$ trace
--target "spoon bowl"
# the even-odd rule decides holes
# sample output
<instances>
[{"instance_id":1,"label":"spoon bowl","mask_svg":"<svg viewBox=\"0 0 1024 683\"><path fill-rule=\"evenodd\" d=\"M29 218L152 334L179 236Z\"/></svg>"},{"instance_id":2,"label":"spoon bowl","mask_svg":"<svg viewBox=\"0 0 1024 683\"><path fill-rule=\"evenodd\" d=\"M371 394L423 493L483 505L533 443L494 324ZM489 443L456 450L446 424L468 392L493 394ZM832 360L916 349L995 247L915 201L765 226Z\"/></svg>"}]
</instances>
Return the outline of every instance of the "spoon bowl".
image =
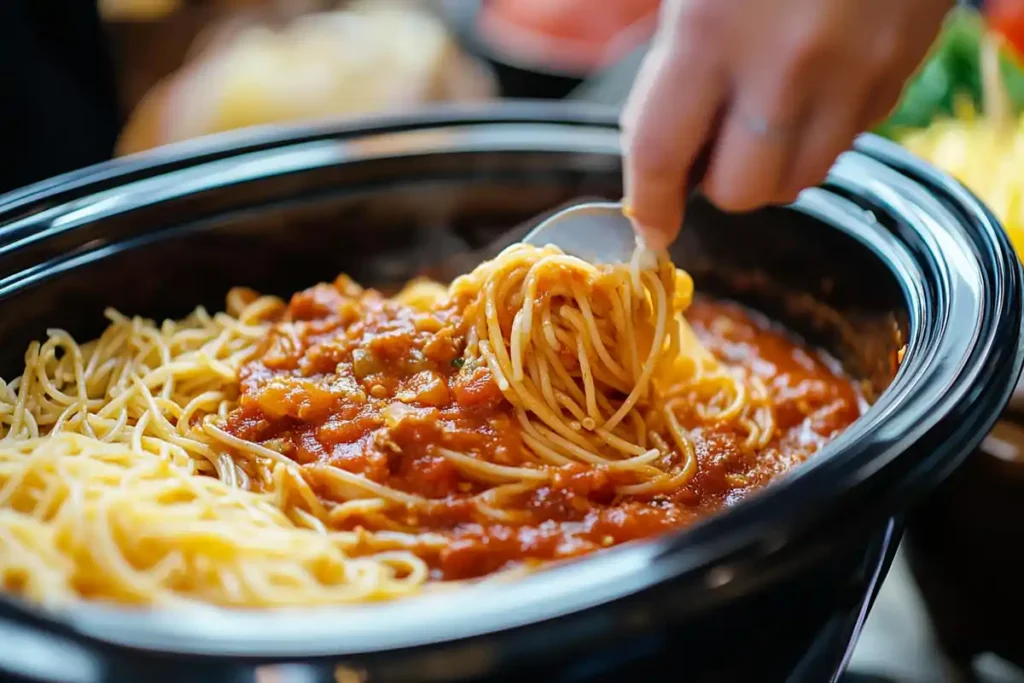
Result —
<instances>
[{"instance_id":1,"label":"spoon bowl","mask_svg":"<svg viewBox=\"0 0 1024 683\"><path fill-rule=\"evenodd\" d=\"M575 205L559 211L536 226L523 238L523 242L537 246L555 245L570 255L594 264L609 264L628 263L636 247L636 237L630 222L623 213L623 208L620 202L589 202Z\"/></svg>"}]
</instances>

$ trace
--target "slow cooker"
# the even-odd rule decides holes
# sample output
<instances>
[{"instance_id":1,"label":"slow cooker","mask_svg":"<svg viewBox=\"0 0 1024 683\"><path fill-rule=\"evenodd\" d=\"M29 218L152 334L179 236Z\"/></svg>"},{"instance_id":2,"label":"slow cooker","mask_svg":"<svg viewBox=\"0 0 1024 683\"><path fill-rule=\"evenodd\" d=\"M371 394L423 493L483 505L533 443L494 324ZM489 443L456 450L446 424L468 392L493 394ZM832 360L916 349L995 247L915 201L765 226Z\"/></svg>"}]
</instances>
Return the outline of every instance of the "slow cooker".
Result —
<instances>
[{"instance_id":1,"label":"slow cooker","mask_svg":"<svg viewBox=\"0 0 1024 683\"><path fill-rule=\"evenodd\" d=\"M577 681L685 679L691 681L828 681L839 675L898 542L904 513L952 472L984 436L1008 400L1021 369L1022 281L1018 260L995 218L963 187L880 139L865 137L839 159L824 186L806 191L793 205L729 216L700 201L692 206L673 257L694 275L699 291L740 300L835 354L876 399L864 416L816 456L752 497L688 530L607 551L512 582L487 584L392 603L309 610L160 612L86 603L47 611L7 596L0 599L0 669L28 679L70 681L365 681L373 683L504 680ZM183 315L199 303L217 309L233 284L284 294L345 271L364 284L385 286L487 255L487 246L530 217L579 196L620 197L620 146L613 110L566 103L507 103L476 108L438 109L368 121L246 131L203 139L77 171L0 197L0 377L18 375L27 343L57 326L83 339L100 332L104 307L155 317Z\"/></svg>"}]
</instances>

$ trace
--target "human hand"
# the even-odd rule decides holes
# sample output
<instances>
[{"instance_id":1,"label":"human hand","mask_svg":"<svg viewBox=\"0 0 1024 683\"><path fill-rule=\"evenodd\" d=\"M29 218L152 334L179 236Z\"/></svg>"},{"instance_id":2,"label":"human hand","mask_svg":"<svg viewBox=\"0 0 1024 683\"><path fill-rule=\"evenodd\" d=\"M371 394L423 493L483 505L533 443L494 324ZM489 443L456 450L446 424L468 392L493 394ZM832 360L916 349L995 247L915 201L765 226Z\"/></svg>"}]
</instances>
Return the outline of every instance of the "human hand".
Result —
<instances>
[{"instance_id":1,"label":"human hand","mask_svg":"<svg viewBox=\"0 0 1024 683\"><path fill-rule=\"evenodd\" d=\"M664 248L675 238L680 227L693 164L705 148L711 153L701 187L706 197L725 211L748 211L767 204L791 202L802 189L819 183L840 153L848 148L855 136L886 116L896 104L906 83L932 43L953 0L664 0L657 35L640 71L622 116L626 200L635 226L651 248Z\"/></svg>"}]
</instances>

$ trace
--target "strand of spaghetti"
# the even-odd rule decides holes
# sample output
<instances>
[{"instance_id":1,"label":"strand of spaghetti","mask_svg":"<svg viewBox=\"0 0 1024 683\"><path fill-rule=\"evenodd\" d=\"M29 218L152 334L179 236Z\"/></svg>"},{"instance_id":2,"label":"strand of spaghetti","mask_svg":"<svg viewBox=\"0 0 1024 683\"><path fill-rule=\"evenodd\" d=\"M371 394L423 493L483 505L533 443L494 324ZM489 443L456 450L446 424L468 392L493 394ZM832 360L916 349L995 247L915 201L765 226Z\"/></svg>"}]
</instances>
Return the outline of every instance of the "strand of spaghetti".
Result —
<instances>
[{"instance_id":1,"label":"strand of spaghetti","mask_svg":"<svg viewBox=\"0 0 1024 683\"><path fill-rule=\"evenodd\" d=\"M317 463L303 466L304 471L322 476L328 480L339 481L343 483L363 490L395 503L399 503L419 507L427 507L430 503L429 499L403 492L380 484L361 476L332 466Z\"/></svg>"},{"instance_id":2,"label":"strand of spaghetti","mask_svg":"<svg viewBox=\"0 0 1024 683\"><path fill-rule=\"evenodd\" d=\"M538 286L543 266L547 261L547 257L542 257L539 261L530 267L526 274L526 279L523 285L523 305L522 309L523 321L523 335L528 337L534 328L534 305L545 298L538 295ZM517 355L518 350L513 350L512 355ZM548 298L550 302L550 296L550 292Z\"/></svg>"},{"instance_id":3,"label":"strand of spaghetti","mask_svg":"<svg viewBox=\"0 0 1024 683\"><path fill-rule=\"evenodd\" d=\"M75 385L78 390L78 396L80 401L88 396L86 389L86 385L83 364L83 359L81 350L74 340L67 332L59 331L55 336L59 339L63 348L67 349L72 360L74 368L74 373ZM80 413L85 414L87 410L87 402L82 402L80 406Z\"/></svg>"},{"instance_id":4,"label":"strand of spaghetti","mask_svg":"<svg viewBox=\"0 0 1024 683\"><path fill-rule=\"evenodd\" d=\"M530 353L526 358L526 365L529 378L533 385L538 387L545 402L549 405L557 405L550 375L545 361L543 355Z\"/></svg>"},{"instance_id":5,"label":"strand of spaghetti","mask_svg":"<svg viewBox=\"0 0 1024 683\"><path fill-rule=\"evenodd\" d=\"M632 316L626 313L632 310L631 301L631 292L629 287L619 287L611 297L612 307L611 312L612 324L615 329L620 330L625 340L635 340L636 338L633 326ZM632 378L636 377L640 371L640 365L638 343L625 344L626 350L626 356L624 360L627 364L628 375Z\"/></svg>"},{"instance_id":6,"label":"strand of spaghetti","mask_svg":"<svg viewBox=\"0 0 1024 683\"><path fill-rule=\"evenodd\" d=\"M139 452L143 451L141 440L141 437L149 423L152 413L150 412L145 412L137 422L131 433L131 446L135 451ZM214 461L214 465L216 468L216 464Z\"/></svg>"},{"instance_id":7,"label":"strand of spaghetti","mask_svg":"<svg viewBox=\"0 0 1024 683\"><path fill-rule=\"evenodd\" d=\"M96 341L86 344L82 348L83 357L88 358L84 371L85 376L91 378L102 374L100 368L101 366L105 365L109 368L114 359L109 357L105 358L99 352L100 346L108 337L113 336L118 337L127 336L127 331L123 330L116 324L106 329ZM109 314L106 318L110 319Z\"/></svg>"},{"instance_id":8,"label":"strand of spaghetti","mask_svg":"<svg viewBox=\"0 0 1024 683\"><path fill-rule=\"evenodd\" d=\"M629 379L624 370L610 355L605 346L592 310L590 299L578 283L572 282L573 295L576 303L579 308L579 312L571 310L566 311L567 318L573 323L576 315L582 318L583 325L576 324L582 337L585 329L594 350L601 361L611 372L614 377L621 383L626 383Z\"/></svg>"},{"instance_id":9,"label":"strand of spaghetti","mask_svg":"<svg viewBox=\"0 0 1024 683\"><path fill-rule=\"evenodd\" d=\"M307 528L322 534L326 534L328 529L320 519L301 508L293 507L288 510L288 516L291 521L295 522L298 526Z\"/></svg>"},{"instance_id":10,"label":"strand of spaghetti","mask_svg":"<svg viewBox=\"0 0 1024 683\"><path fill-rule=\"evenodd\" d=\"M555 327L552 316L551 303L552 297L544 297L541 301L541 309L540 313L541 325L541 329L543 336L548 348L553 351L559 347L559 342L556 335Z\"/></svg>"},{"instance_id":11,"label":"strand of spaghetti","mask_svg":"<svg viewBox=\"0 0 1024 683\"><path fill-rule=\"evenodd\" d=\"M550 444L552 448L557 448L562 453L568 454L573 460L585 462L596 465L603 464L606 459L584 447L581 447L572 441L564 438L559 433L555 432L542 423L537 424L531 421L526 411L522 409L516 409L516 415L517 419L524 432L532 434L538 440Z\"/></svg>"},{"instance_id":12,"label":"strand of spaghetti","mask_svg":"<svg viewBox=\"0 0 1024 683\"><path fill-rule=\"evenodd\" d=\"M241 439L221 429L209 420L205 420L202 426L203 431L215 439L241 453L247 453L259 457L265 458L286 467L299 468L298 464L293 461L286 456L262 445Z\"/></svg>"},{"instance_id":13,"label":"strand of spaghetti","mask_svg":"<svg viewBox=\"0 0 1024 683\"><path fill-rule=\"evenodd\" d=\"M31 439L39 436L38 424L27 408L28 397L33 387L33 374L26 372L18 387L17 403L13 412L10 428L6 437L21 436L21 432L27 429ZM26 366L30 368L38 353L38 343L31 343L26 353Z\"/></svg>"},{"instance_id":14,"label":"strand of spaghetti","mask_svg":"<svg viewBox=\"0 0 1024 683\"><path fill-rule=\"evenodd\" d=\"M554 466L558 466L571 464L573 460L560 454L553 448L540 436L534 433L531 433L530 428L524 427L521 436L526 446L548 464Z\"/></svg>"},{"instance_id":15,"label":"strand of spaghetti","mask_svg":"<svg viewBox=\"0 0 1024 683\"><path fill-rule=\"evenodd\" d=\"M373 540L385 549L411 549L420 547L443 548L449 541L445 536L435 533L424 533L410 534L398 532L381 531L373 533ZM352 532L329 532L328 538L335 541L344 537L345 543L349 542L350 537L357 535Z\"/></svg>"},{"instance_id":16,"label":"strand of spaghetti","mask_svg":"<svg viewBox=\"0 0 1024 683\"><path fill-rule=\"evenodd\" d=\"M617 486L615 490L617 495L629 496L642 495L653 495L677 490L688 482L690 477L682 473L678 473L673 475L667 475L663 473L660 477L650 479L638 484Z\"/></svg>"},{"instance_id":17,"label":"strand of spaghetti","mask_svg":"<svg viewBox=\"0 0 1024 683\"><path fill-rule=\"evenodd\" d=\"M586 439L574 430L549 406L537 398L536 393L527 377L522 382L506 383L509 392L507 396L513 404L519 406L536 416L544 423L581 448L587 448L589 444ZM493 357L486 356L493 373L501 373L504 369L496 365L501 362L496 352ZM481 343L481 349L486 352L494 348L493 341L485 346ZM503 347L503 342L498 338L497 343Z\"/></svg>"},{"instance_id":18,"label":"strand of spaghetti","mask_svg":"<svg viewBox=\"0 0 1024 683\"><path fill-rule=\"evenodd\" d=\"M668 424L670 434L684 460L684 464L682 470L688 480L696 473L697 465L696 457L692 443L686 431L680 424L676 416L673 404L668 402L663 409L663 413Z\"/></svg>"},{"instance_id":19,"label":"strand of spaghetti","mask_svg":"<svg viewBox=\"0 0 1024 683\"><path fill-rule=\"evenodd\" d=\"M247 488L239 474L239 470L235 467L234 463L229 454L223 453L218 455L213 464L217 477L233 488Z\"/></svg>"},{"instance_id":20,"label":"strand of spaghetti","mask_svg":"<svg viewBox=\"0 0 1024 683\"><path fill-rule=\"evenodd\" d=\"M598 429L594 431L604 442L628 456L640 455L646 451L642 438L635 444L623 439L618 437L614 434L603 429ZM557 405L561 405L569 411L571 416L580 421L586 419L581 409L563 394L559 393L556 397L556 401Z\"/></svg>"},{"instance_id":21,"label":"strand of spaghetti","mask_svg":"<svg viewBox=\"0 0 1024 683\"><path fill-rule=\"evenodd\" d=\"M701 404L697 404L697 412L700 417L705 420L725 421L738 416L748 403L748 395L745 385L740 382L736 382L725 376L719 376L712 379L720 386L736 392L727 406L713 413L709 411Z\"/></svg>"},{"instance_id":22,"label":"strand of spaghetti","mask_svg":"<svg viewBox=\"0 0 1024 683\"><path fill-rule=\"evenodd\" d=\"M328 518L328 511L313 491L309 484L295 468L283 466L277 463L274 467L274 480L280 484L277 488L281 495L290 490L296 493L315 518L320 520ZM280 505L281 509L291 509L291 505L286 505L284 500L280 499L282 504Z\"/></svg>"},{"instance_id":23,"label":"strand of spaghetti","mask_svg":"<svg viewBox=\"0 0 1024 683\"><path fill-rule=\"evenodd\" d=\"M438 448L437 452L466 472L472 473L493 483L511 481L529 481L544 482L550 480L550 472L524 467L516 467L501 465L484 461L446 448Z\"/></svg>"},{"instance_id":24,"label":"strand of spaghetti","mask_svg":"<svg viewBox=\"0 0 1024 683\"><path fill-rule=\"evenodd\" d=\"M530 513L526 511L501 507L496 499L520 496L534 489L536 483L526 482L500 485L480 494L475 499L478 511L487 516L500 522L511 523L523 522L529 519Z\"/></svg>"},{"instance_id":25,"label":"strand of spaghetti","mask_svg":"<svg viewBox=\"0 0 1024 683\"><path fill-rule=\"evenodd\" d=\"M660 457L661 453L656 450L645 450L632 445L628 457L621 459L607 459L597 456L590 462L596 466L601 466L616 469L632 469L636 475L656 478L663 475L662 471L655 467L647 467L646 463ZM548 433L547 437L558 442L558 436Z\"/></svg>"},{"instance_id":26,"label":"strand of spaghetti","mask_svg":"<svg viewBox=\"0 0 1024 683\"><path fill-rule=\"evenodd\" d=\"M513 401L513 405L520 405L527 411L540 419L545 424L569 441L582 448L589 448L587 440L569 425L565 421L555 410L556 406L550 406L537 397L537 392L525 376L522 382L506 383L510 392L517 400ZM495 342L503 348L503 343L500 338L491 340L486 349L494 349ZM494 353L494 366L501 362L499 354ZM495 368L496 372L503 372L501 366ZM487 362L491 366L491 358Z\"/></svg>"},{"instance_id":27,"label":"strand of spaghetti","mask_svg":"<svg viewBox=\"0 0 1024 683\"><path fill-rule=\"evenodd\" d=\"M554 405L562 406L573 420L569 423L571 428L577 431L583 429L583 421L587 418L581 408L570 398L560 391L554 394L553 399L548 399L547 395L544 398Z\"/></svg>"},{"instance_id":28,"label":"strand of spaghetti","mask_svg":"<svg viewBox=\"0 0 1024 683\"><path fill-rule=\"evenodd\" d=\"M493 521L506 524L520 524L528 522L532 517L527 511L492 506L482 501L478 501L476 506L478 512Z\"/></svg>"},{"instance_id":29,"label":"strand of spaghetti","mask_svg":"<svg viewBox=\"0 0 1024 683\"><path fill-rule=\"evenodd\" d=\"M494 281L488 281L485 286L485 317L484 324L486 325L489 353L483 354L486 358L500 390L504 393L508 392L512 385L507 371L511 363L505 344L498 316L498 300L494 290L497 286ZM520 392L515 392L518 397L522 399Z\"/></svg>"},{"instance_id":30,"label":"strand of spaghetti","mask_svg":"<svg viewBox=\"0 0 1024 683\"><path fill-rule=\"evenodd\" d=\"M632 443L603 428L598 428L594 432L606 443L627 456L634 456L642 454L648 450L640 443Z\"/></svg>"},{"instance_id":31,"label":"strand of spaghetti","mask_svg":"<svg viewBox=\"0 0 1024 683\"><path fill-rule=\"evenodd\" d=\"M381 511L391 506L391 502L381 499L355 499L342 502L335 505L327 512L327 517L333 525L338 525L347 517L353 515L361 515L377 511Z\"/></svg>"},{"instance_id":32,"label":"strand of spaghetti","mask_svg":"<svg viewBox=\"0 0 1024 683\"><path fill-rule=\"evenodd\" d=\"M662 456L662 453L656 448L646 451L636 456L622 460L610 461L603 466L610 470L617 471L633 470L638 474L650 473L652 468L640 468L641 465L646 466L654 462Z\"/></svg>"},{"instance_id":33,"label":"strand of spaghetti","mask_svg":"<svg viewBox=\"0 0 1024 683\"><path fill-rule=\"evenodd\" d=\"M585 395L566 369L563 362L558 358L556 350L557 344L555 345L542 347L542 354L548 369L554 371L554 375L562 391L566 391L577 405L585 403Z\"/></svg>"},{"instance_id":34,"label":"strand of spaghetti","mask_svg":"<svg viewBox=\"0 0 1024 683\"><path fill-rule=\"evenodd\" d=\"M560 313L574 330L576 339L582 341L589 357L593 356L599 362L592 365L592 372L599 383L613 390L624 393L628 393L631 383L630 379L621 376L624 371L619 367L613 368L607 367L608 363L607 353L599 330L591 330L586 320L581 313L564 305Z\"/></svg>"},{"instance_id":35,"label":"strand of spaghetti","mask_svg":"<svg viewBox=\"0 0 1024 683\"><path fill-rule=\"evenodd\" d=\"M351 518L356 517L359 528L368 529L373 529L373 537L382 532L413 534L416 530L407 526L403 526L386 514L388 510L394 508L394 504L389 501L378 499L365 499L361 500L349 500L333 509L328 515L327 521L334 527L351 525ZM359 510L341 509L357 502L367 502L365 509Z\"/></svg>"},{"instance_id":36,"label":"strand of spaghetti","mask_svg":"<svg viewBox=\"0 0 1024 683\"><path fill-rule=\"evenodd\" d=\"M149 408L146 414L151 416L154 428L160 438L180 446L190 452L198 454L209 461L211 465L215 463L217 453L206 444L199 441L179 436L174 426L166 420L156 405L154 398L147 388L139 381L138 376L133 376L133 386L142 396Z\"/></svg>"},{"instance_id":37,"label":"strand of spaghetti","mask_svg":"<svg viewBox=\"0 0 1024 683\"><path fill-rule=\"evenodd\" d=\"M617 461L605 458L600 455L578 447L571 443L565 440L559 435L541 425L531 425L531 428L537 432L542 439L546 439L561 447L567 452L575 456L577 460L581 460L589 463L593 465L606 465L611 462ZM521 424L525 418L520 420Z\"/></svg>"},{"instance_id":38,"label":"strand of spaghetti","mask_svg":"<svg viewBox=\"0 0 1024 683\"><path fill-rule=\"evenodd\" d=\"M219 405L226 400L226 395L221 391L205 391L189 399L182 409L177 419L176 424L177 431L183 435L191 428L193 417L203 408L208 408L212 405Z\"/></svg>"},{"instance_id":39,"label":"strand of spaghetti","mask_svg":"<svg viewBox=\"0 0 1024 683\"><path fill-rule=\"evenodd\" d=\"M588 431L593 430L601 416L597 409L596 390L586 347L582 339L578 338L576 342L576 351L580 369L581 379L583 383L585 402L588 416L581 423Z\"/></svg>"},{"instance_id":40,"label":"strand of spaghetti","mask_svg":"<svg viewBox=\"0 0 1024 683\"><path fill-rule=\"evenodd\" d=\"M510 334L510 356L512 365L511 380L519 383L524 379L523 362L523 341L530 335L530 322L524 321L525 311L532 311L532 303L529 302L515 314Z\"/></svg>"},{"instance_id":41,"label":"strand of spaghetti","mask_svg":"<svg viewBox=\"0 0 1024 683\"><path fill-rule=\"evenodd\" d=\"M140 325L139 334L140 337L149 339L153 348L157 351L160 361L159 366L167 366L171 361L171 355L166 343L158 330ZM173 374L166 379L161 388L161 398L168 400L173 392L175 377Z\"/></svg>"},{"instance_id":42,"label":"strand of spaghetti","mask_svg":"<svg viewBox=\"0 0 1024 683\"><path fill-rule=\"evenodd\" d=\"M650 350L637 381L636 386L616 412L603 426L607 431L613 429L635 405L640 396L641 390L646 387L655 368L659 352L664 344L668 314L667 307L667 297L665 289L661 282L655 277L645 272L640 275L641 281L645 278L651 283L651 290L655 292L656 310L656 318L655 329Z\"/></svg>"}]
</instances>

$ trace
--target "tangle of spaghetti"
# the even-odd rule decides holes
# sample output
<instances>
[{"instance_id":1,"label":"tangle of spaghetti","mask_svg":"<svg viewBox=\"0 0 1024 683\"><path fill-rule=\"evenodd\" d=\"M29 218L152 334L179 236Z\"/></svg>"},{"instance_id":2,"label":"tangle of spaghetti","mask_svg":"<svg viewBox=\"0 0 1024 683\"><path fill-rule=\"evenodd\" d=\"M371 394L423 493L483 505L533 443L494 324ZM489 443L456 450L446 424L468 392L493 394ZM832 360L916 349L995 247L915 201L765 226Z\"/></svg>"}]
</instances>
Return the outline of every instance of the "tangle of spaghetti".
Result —
<instances>
[{"instance_id":1,"label":"tangle of spaghetti","mask_svg":"<svg viewBox=\"0 0 1024 683\"><path fill-rule=\"evenodd\" d=\"M682 315L693 299L692 280L667 260L639 252L629 265L596 267L552 248L516 245L446 287L417 281L391 299L342 278L295 295L289 303L239 288L228 294L227 312L211 315L199 308L187 319L159 324L109 311L110 325L99 339L81 345L61 329L27 349L24 374L0 388L0 583L5 589L45 603L82 599L164 605L200 602L229 606L302 605L388 599L415 593L432 580L472 578L574 556L691 522L708 508L695 499L707 428L728 436L736 451L757 455L777 439L770 392L754 372L721 362L704 348ZM725 476L738 490L754 483L741 470Z\"/></svg>"}]
</instances>

